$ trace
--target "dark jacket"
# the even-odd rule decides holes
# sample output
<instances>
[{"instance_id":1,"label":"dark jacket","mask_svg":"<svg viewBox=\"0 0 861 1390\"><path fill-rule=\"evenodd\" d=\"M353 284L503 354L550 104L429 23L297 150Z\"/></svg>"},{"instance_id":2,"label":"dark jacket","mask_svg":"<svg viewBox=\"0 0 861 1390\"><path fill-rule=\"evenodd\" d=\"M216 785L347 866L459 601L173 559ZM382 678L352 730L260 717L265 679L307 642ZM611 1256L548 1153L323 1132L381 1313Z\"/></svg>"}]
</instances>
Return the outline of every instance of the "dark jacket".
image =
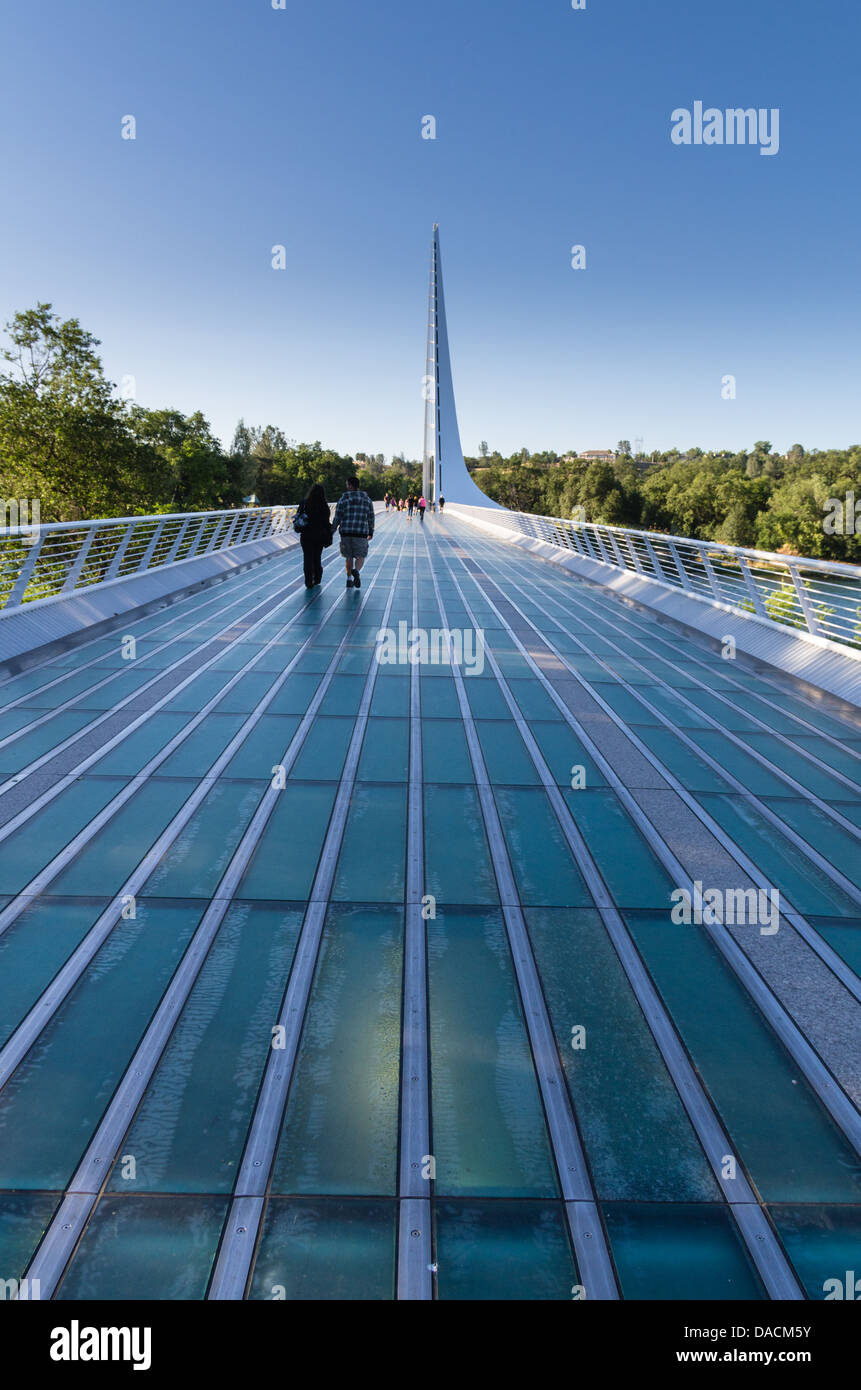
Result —
<instances>
[{"instance_id":1,"label":"dark jacket","mask_svg":"<svg viewBox=\"0 0 861 1390\"><path fill-rule=\"evenodd\" d=\"M305 514L309 519L309 524L301 530L300 537L325 546L332 545L332 526L330 520L330 510L328 505L312 508L304 500L298 505L297 514Z\"/></svg>"}]
</instances>

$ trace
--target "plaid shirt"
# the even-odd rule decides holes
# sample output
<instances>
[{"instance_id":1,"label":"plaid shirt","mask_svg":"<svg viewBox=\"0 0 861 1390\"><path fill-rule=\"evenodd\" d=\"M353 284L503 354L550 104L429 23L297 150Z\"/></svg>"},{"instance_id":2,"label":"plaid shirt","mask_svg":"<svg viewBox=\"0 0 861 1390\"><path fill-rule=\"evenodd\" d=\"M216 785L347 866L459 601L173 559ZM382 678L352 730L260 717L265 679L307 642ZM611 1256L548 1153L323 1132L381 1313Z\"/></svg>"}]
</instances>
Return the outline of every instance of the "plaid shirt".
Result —
<instances>
[{"instance_id":1,"label":"plaid shirt","mask_svg":"<svg viewBox=\"0 0 861 1390\"><path fill-rule=\"evenodd\" d=\"M373 504L367 493L361 490L350 490L342 495L336 506L333 527L340 527L341 536L373 537L375 520Z\"/></svg>"}]
</instances>

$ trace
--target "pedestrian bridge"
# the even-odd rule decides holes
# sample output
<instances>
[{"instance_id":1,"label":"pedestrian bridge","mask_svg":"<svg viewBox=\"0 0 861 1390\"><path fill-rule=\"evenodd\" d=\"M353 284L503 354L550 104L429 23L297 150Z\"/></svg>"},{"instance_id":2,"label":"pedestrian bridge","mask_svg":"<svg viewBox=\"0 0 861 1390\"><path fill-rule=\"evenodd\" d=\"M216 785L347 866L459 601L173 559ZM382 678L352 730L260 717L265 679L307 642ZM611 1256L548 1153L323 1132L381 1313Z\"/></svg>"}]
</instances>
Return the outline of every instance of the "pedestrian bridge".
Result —
<instances>
[{"instance_id":1,"label":"pedestrian bridge","mask_svg":"<svg viewBox=\"0 0 861 1390\"><path fill-rule=\"evenodd\" d=\"M0 1279L62 1299L823 1299L861 1265L861 766L857 570L463 505L419 521L381 513L361 590L348 592L333 550L320 589L305 591L289 508L49 527L0 541ZM449 631L458 663L410 659L430 631ZM379 661L381 631L398 637Z\"/></svg>"}]
</instances>

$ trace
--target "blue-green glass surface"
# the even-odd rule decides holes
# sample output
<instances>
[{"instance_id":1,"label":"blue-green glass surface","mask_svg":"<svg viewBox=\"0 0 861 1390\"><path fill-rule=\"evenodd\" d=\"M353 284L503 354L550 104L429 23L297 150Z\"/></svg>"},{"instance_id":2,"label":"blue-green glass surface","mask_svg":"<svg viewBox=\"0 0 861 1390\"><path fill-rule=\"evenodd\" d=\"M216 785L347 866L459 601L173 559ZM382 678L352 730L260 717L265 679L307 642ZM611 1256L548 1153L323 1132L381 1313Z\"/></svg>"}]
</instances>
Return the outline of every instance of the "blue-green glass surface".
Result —
<instances>
[{"instance_id":1,"label":"blue-green glass surface","mask_svg":"<svg viewBox=\"0 0 861 1390\"><path fill-rule=\"evenodd\" d=\"M343 1201L335 1199L312 1201L297 1199L272 1198L268 1203L249 1296L251 1300L298 1301L355 1301L390 1300L394 1298L397 1215L394 1201L366 1200Z\"/></svg>"},{"instance_id":2,"label":"blue-green glass surface","mask_svg":"<svg viewBox=\"0 0 861 1390\"><path fill-rule=\"evenodd\" d=\"M135 659L127 663L135 669L154 671L163 670L199 652L206 640L196 641L192 639L173 642L162 650L152 649L138 649Z\"/></svg>"},{"instance_id":3,"label":"blue-green glass surface","mask_svg":"<svg viewBox=\"0 0 861 1390\"><path fill-rule=\"evenodd\" d=\"M145 685L158 680L165 674L155 670L146 670L132 668L118 673L107 683L96 690L95 686L78 696L75 702L75 708L97 712L113 710L121 703L133 698L136 693ZM103 679L107 672L103 669L93 668L92 677L93 681ZM37 695L30 698L30 704L38 704L41 698ZM54 706L56 701L49 702Z\"/></svg>"},{"instance_id":4,"label":"blue-green glass surface","mask_svg":"<svg viewBox=\"0 0 861 1390\"><path fill-rule=\"evenodd\" d=\"M632 934L684 1042L730 1132L740 1156L765 1201L857 1201L861 1195L861 1160L853 1153L755 1007L751 999L723 961L702 927L671 924L669 914L629 913L627 918Z\"/></svg>"},{"instance_id":5,"label":"blue-green glass surface","mask_svg":"<svg viewBox=\"0 0 861 1390\"><path fill-rule=\"evenodd\" d=\"M572 815L601 871L619 907L669 907L671 891L676 887L611 790L592 790L586 789L565 791L564 795Z\"/></svg>"},{"instance_id":6,"label":"blue-green glass surface","mask_svg":"<svg viewBox=\"0 0 861 1390\"><path fill-rule=\"evenodd\" d=\"M211 712L204 720L160 765L156 775L160 777L190 777L200 779L211 774L216 762L233 739L247 723L247 717L239 714L224 714Z\"/></svg>"},{"instance_id":7,"label":"blue-green glass surface","mask_svg":"<svg viewBox=\"0 0 861 1390\"><path fill-rule=\"evenodd\" d=\"M52 893L70 895L118 892L130 874L193 791L194 784L187 781L154 780L147 783L97 832L66 869L51 884ZM212 851L211 847L197 851L199 858L206 858Z\"/></svg>"},{"instance_id":8,"label":"blue-green glass surface","mask_svg":"<svg viewBox=\"0 0 861 1390\"><path fill-rule=\"evenodd\" d=\"M376 682L371 702L370 710L371 716L408 717L410 710L410 677L406 675L396 674L383 681Z\"/></svg>"},{"instance_id":9,"label":"blue-green glass surface","mask_svg":"<svg viewBox=\"0 0 861 1390\"><path fill-rule=\"evenodd\" d=\"M85 973L0 1094L0 1188L56 1190L66 1187L197 925L201 911L197 907L140 905L136 920L120 921Z\"/></svg>"},{"instance_id":10,"label":"blue-green glass surface","mask_svg":"<svg viewBox=\"0 0 861 1390\"><path fill-rule=\"evenodd\" d=\"M233 1187L257 1094L271 1050L273 1022L278 1017L302 921L302 911L247 903L233 905L226 915L123 1144L123 1154L135 1156L133 1175L122 1161L114 1166L109 1187L121 1192L229 1193Z\"/></svg>"},{"instance_id":11,"label":"blue-green glass surface","mask_svg":"<svg viewBox=\"0 0 861 1390\"><path fill-rule=\"evenodd\" d=\"M24 1276L26 1268L53 1215L59 1200L58 1194L24 1193L0 1193L0 1276L3 1280L20 1279ZM36 1291L28 1287L28 1296ZM23 1289L19 1293L23 1301Z\"/></svg>"},{"instance_id":12,"label":"blue-green glass surface","mask_svg":"<svg viewBox=\"0 0 861 1390\"><path fill-rule=\"evenodd\" d=\"M652 686L642 692L645 699L676 727L689 729L710 727L708 720L694 708L687 706L676 692L665 687ZM659 726L661 721L649 710L626 691L604 686L601 693L605 701L627 722L637 725L643 724ZM701 692L694 699L697 706L701 704Z\"/></svg>"},{"instance_id":13,"label":"blue-green glass surface","mask_svg":"<svg viewBox=\"0 0 861 1390\"><path fill-rule=\"evenodd\" d=\"M734 704L725 703L710 693L698 689L694 697L695 706L723 728L736 733L755 732L758 727L757 723ZM703 747L708 747L708 751L719 760L725 747L734 748L713 726L703 733ZM730 755L735 765L732 770L740 769L737 775L742 776L750 761L741 750L736 750Z\"/></svg>"},{"instance_id":14,"label":"blue-green glass surface","mask_svg":"<svg viewBox=\"0 0 861 1390\"><path fill-rule=\"evenodd\" d=\"M464 687L473 717L477 719L510 719L510 712L498 685L495 681L464 677Z\"/></svg>"},{"instance_id":15,"label":"blue-green glass surface","mask_svg":"<svg viewBox=\"0 0 861 1390\"><path fill-rule=\"evenodd\" d=\"M432 895L442 904L491 904L499 901L478 795L474 788L429 785L426 781L424 791L425 874L427 893Z\"/></svg>"},{"instance_id":16,"label":"blue-green glass surface","mask_svg":"<svg viewBox=\"0 0 861 1390\"><path fill-rule=\"evenodd\" d=\"M180 690L167 701L163 707L167 712L176 711L196 713L222 692L232 678L230 673L222 670L208 670L194 677ZM223 707L219 705L220 712L225 712Z\"/></svg>"},{"instance_id":17,"label":"blue-green glass surface","mask_svg":"<svg viewBox=\"0 0 861 1390\"><path fill-rule=\"evenodd\" d=\"M87 692L92 692L92 698L100 699L102 692L93 690L95 686L106 681L103 708L108 708L119 696L112 693L122 688L124 694L128 694L128 686L120 687L120 676L127 674L107 667L94 666L81 670L70 672L50 688L41 690L25 675L16 679L25 682L8 691L7 699L19 698L23 694L27 694L27 705L42 712L48 709L57 709L67 701L74 700L76 709L82 707L79 697ZM141 681L151 678L153 672L141 677Z\"/></svg>"},{"instance_id":18,"label":"blue-green glass surface","mask_svg":"<svg viewBox=\"0 0 861 1390\"><path fill-rule=\"evenodd\" d=\"M698 798L704 807L765 874L769 882L802 913L826 916L856 916L858 904L829 880L825 873L803 857L795 845L743 798L703 794Z\"/></svg>"},{"instance_id":19,"label":"blue-green glass surface","mask_svg":"<svg viewBox=\"0 0 861 1390\"><path fill-rule=\"evenodd\" d=\"M271 688L276 678L270 673L254 671L240 677L239 681L220 700L217 707L220 713L235 713L249 715Z\"/></svg>"},{"instance_id":20,"label":"blue-green glass surface","mask_svg":"<svg viewBox=\"0 0 861 1390\"><path fill-rule=\"evenodd\" d=\"M279 793L276 804L237 891L236 897L260 900L304 901L310 895L337 788L334 783L314 785L288 782L287 787Z\"/></svg>"},{"instance_id":21,"label":"blue-green glass surface","mask_svg":"<svg viewBox=\"0 0 861 1390\"><path fill-rule=\"evenodd\" d=\"M519 1201L462 1201L438 1200L435 1204L438 1297L442 1300L473 1301L571 1301L578 1279L561 1202Z\"/></svg>"},{"instance_id":22,"label":"blue-green glass surface","mask_svg":"<svg viewBox=\"0 0 861 1390\"><path fill-rule=\"evenodd\" d=\"M89 723L92 717L90 712L78 710L70 710L57 714L46 723L16 739L4 748L0 748L0 776L10 776L18 773Z\"/></svg>"},{"instance_id":23,"label":"blue-green glass surface","mask_svg":"<svg viewBox=\"0 0 861 1390\"><path fill-rule=\"evenodd\" d=\"M404 719L386 719L372 718L368 721L358 769L358 779L364 782L384 781L406 781L409 777L409 721Z\"/></svg>"},{"instance_id":24,"label":"blue-green glass surface","mask_svg":"<svg viewBox=\"0 0 861 1390\"><path fill-rule=\"evenodd\" d=\"M423 772L426 781L432 780L439 783L473 783L474 775L464 727L460 719L432 719L425 717L422 722Z\"/></svg>"},{"instance_id":25,"label":"blue-green glass surface","mask_svg":"<svg viewBox=\"0 0 861 1390\"><path fill-rule=\"evenodd\" d=\"M407 788L405 784L383 785L356 783L352 790L348 816L331 894L332 902L402 902L404 898Z\"/></svg>"},{"instance_id":26,"label":"blue-green glass surface","mask_svg":"<svg viewBox=\"0 0 861 1390\"><path fill-rule=\"evenodd\" d=\"M607 1203L602 1208L623 1298L639 1300L689 1300L694 1301L757 1300L765 1297L762 1286L725 1207L708 1204L692 1205Z\"/></svg>"},{"instance_id":27,"label":"blue-green glass surface","mask_svg":"<svg viewBox=\"0 0 861 1390\"><path fill-rule=\"evenodd\" d=\"M387 1195L396 1192L403 916L397 909L334 909L328 916L270 1187L273 1193Z\"/></svg>"},{"instance_id":28,"label":"blue-green glass surface","mask_svg":"<svg viewBox=\"0 0 861 1390\"><path fill-rule=\"evenodd\" d=\"M268 715L304 715L318 689L322 678L319 674L308 674L297 673L289 675L266 709Z\"/></svg>"},{"instance_id":29,"label":"blue-green glass surface","mask_svg":"<svg viewBox=\"0 0 861 1390\"><path fill-rule=\"evenodd\" d=\"M367 679L361 676L336 675L332 679L321 704L320 715L346 715L355 716L358 711Z\"/></svg>"},{"instance_id":30,"label":"blue-green glass surface","mask_svg":"<svg viewBox=\"0 0 861 1390\"><path fill-rule=\"evenodd\" d=\"M37 709L26 706L19 706L11 709L4 709L0 716L0 740L9 738L18 731L24 729L36 720L44 718L46 713L45 709ZM46 727L51 727L58 716L54 716L47 720ZM1 757L4 750L0 750ZM56 742L61 741L57 737Z\"/></svg>"},{"instance_id":31,"label":"blue-green glass surface","mask_svg":"<svg viewBox=\"0 0 861 1390\"><path fill-rule=\"evenodd\" d=\"M9 893L17 893L74 839L126 784L120 779L85 778L71 785L0 844L0 888ZM94 892L92 885L83 891Z\"/></svg>"},{"instance_id":32,"label":"blue-green glass surface","mask_svg":"<svg viewBox=\"0 0 861 1390\"><path fill-rule=\"evenodd\" d=\"M833 919L815 917L811 916L808 920L838 955L861 977L861 914L857 920Z\"/></svg>"},{"instance_id":33,"label":"blue-green glass surface","mask_svg":"<svg viewBox=\"0 0 861 1390\"><path fill-rule=\"evenodd\" d=\"M781 1240L808 1297L813 1300L832 1301L861 1301L861 1206L775 1206L770 1207L770 1214Z\"/></svg>"},{"instance_id":34,"label":"blue-green glass surface","mask_svg":"<svg viewBox=\"0 0 861 1390\"><path fill-rule=\"evenodd\" d=\"M228 763L221 775L230 778L258 778L269 782L274 775L274 768L282 765L282 759L300 722L299 716L265 715L260 718ZM241 716L224 716L225 722L235 719L240 720ZM211 718L207 723L214 723Z\"/></svg>"},{"instance_id":35,"label":"blue-green glass surface","mask_svg":"<svg viewBox=\"0 0 861 1390\"><path fill-rule=\"evenodd\" d=\"M844 788L840 795L861 797L861 760L857 755L857 750L852 748L849 740L837 745L814 734L799 732L797 723L791 731L791 736L797 745L853 782L855 790ZM771 712L770 723L774 724L775 719L780 717Z\"/></svg>"},{"instance_id":36,"label":"blue-green glass surface","mask_svg":"<svg viewBox=\"0 0 861 1390\"><path fill-rule=\"evenodd\" d=\"M4 1044L100 915L108 900L68 900L43 898L37 900L22 913L0 937L0 1048Z\"/></svg>"},{"instance_id":37,"label":"blue-green glass surface","mask_svg":"<svg viewBox=\"0 0 861 1390\"><path fill-rule=\"evenodd\" d=\"M123 777L134 777L189 723L189 718L179 713L160 713L149 718L137 729L125 735L120 743L96 762L89 771L95 775L115 775Z\"/></svg>"},{"instance_id":38,"label":"blue-green glass surface","mask_svg":"<svg viewBox=\"0 0 861 1390\"><path fill-rule=\"evenodd\" d=\"M606 786L606 781L591 756L587 753L569 725L561 720L557 722L537 722L531 725L531 730L557 784L562 787L570 787L576 769L583 769L586 788Z\"/></svg>"},{"instance_id":39,"label":"blue-green glass surface","mask_svg":"<svg viewBox=\"0 0 861 1390\"><path fill-rule=\"evenodd\" d=\"M788 825L799 833L805 841L853 882L861 884L861 875L855 865L861 866L861 846L858 839L850 831L835 823L831 815L814 804L800 797L787 796L779 798L767 798L764 803L777 814ZM830 803L835 810L842 813L843 806L836 803Z\"/></svg>"},{"instance_id":40,"label":"blue-green glass surface","mask_svg":"<svg viewBox=\"0 0 861 1390\"><path fill-rule=\"evenodd\" d=\"M428 926L429 983L433 1135L437 1193L444 1195L550 1197L558 1195L557 1182L512 961L500 913L442 910Z\"/></svg>"},{"instance_id":41,"label":"blue-green glass surface","mask_svg":"<svg viewBox=\"0 0 861 1390\"><path fill-rule=\"evenodd\" d=\"M204 1299L227 1209L227 1198L203 1196L152 1196L110 1194L103 1195L56 1295L59 1300L140 1300L161 1301L200 1300Z\"/></svg>"},{"instance_id":42,"label":"blue-green glass surface","mask_svg":"<svg viewBox=\"0 0 861 1390\"><path fill-rule=\"evenodd\" d=\"M609 1200L668 1201L713 1201L719 1199L718 1187L598 912L531 909L525 914L536 960L598 1197Z\"/></svg>"},{"instance_id":43,"label":"blue-green glass surface","mask_svg":"<svg viewBox=\"0 0 861 1390\"><path fill-rule=\"evenodd\" d=\"M523 715L530 724L534 721L561 721L563 717L559 709L547 691L534 676L523 678L516 676L509 677L506 671L509 687Z\"/></svg>"},{"instance_id":44,"label":"blue-green glass surface","mask_svg":"<svg viewBox=\"0 0 861 1390\"><path fill-rule=\"evenodd\" d=\"M338 780L342 774L344 763L354 729L354 719L317 716L306 735L290 773L292 779L312 781L319 780Z\"/></svg>"},{"instance_id":45,"label":"blue-green glass surface","mask_svg":"<svg viewBox=\"0 0 861 1390\"><path fill-rule=\"evenodd\" d=\"M555 906L592 906L592 899L546 794L542 789L512 788L496 788L495 797L520 899L523 904Z\"/></svg>"},{"instance_id":46,"label":"blue-green glass surface","mask_svg":"<svg viewBox=\"0 0 861 1390\"><path fill-rule=\"evenodd\" d=\"M685 789L695 793L703 791L722 793L731 793L734 789L719 773L709 766L704 757L689 747L670 729L644 726L637 729L638 736L659 761L679 780Z\"/></svg>"},{"instance_id":47,"label":"blue-green glass surface","mask_svg":"<svg viewBox=\"0 0 861 1390\"><path fill-rule=\"evenodd\" d=\"M489 781L497 785L538 785L540 780L533 762L515 724L511 721L491 721L477 720L476 726Z\"/></svg>"},{"instance_id":48,"label":"blue-green glass surface","mask_svg":"<svg viewBox=\"0 0 861 1390\"><path fill-rule=\"evenodd\" d=\"M756 795L779 795L789 790L786 783L773 771L758 762L745 751L737 747L721 732L710 730L700 731L691 731L692 739L724 769L741 782L745 790Z\"/></svg>"}]
</instances>

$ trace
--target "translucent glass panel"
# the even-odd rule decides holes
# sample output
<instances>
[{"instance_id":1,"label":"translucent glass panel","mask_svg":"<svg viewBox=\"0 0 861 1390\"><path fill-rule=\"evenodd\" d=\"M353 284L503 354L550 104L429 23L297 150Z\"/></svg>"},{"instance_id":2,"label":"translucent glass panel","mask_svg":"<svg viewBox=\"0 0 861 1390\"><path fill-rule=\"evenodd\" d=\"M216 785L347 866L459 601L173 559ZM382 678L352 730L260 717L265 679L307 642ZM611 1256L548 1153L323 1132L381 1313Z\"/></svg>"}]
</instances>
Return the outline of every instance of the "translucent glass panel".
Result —
<instances>
[{"instance_id":1,"label":"translucent glass panel","mask_svg":"<svg viewBox=\"0 0 861 1390\"><path fill-rule=\"evenodd\" d=\"M0 1188L57 1190L66 1187L196 927L200 912L191 906L154 906L134 920L119 922L93 962L39 1038L0 1095Z\"/></svg>"},{"instance_id":2,"label":"translucent glass panel","mask_svg":"<svg viewBox=\"0 0 861 1390\"><path fill-rule=\"evenodd\" d=\"M53 1215L58 1199L53 1195L38 1193L0 1193L0 1278L5 1280L22 1278L33 1253Z\"/></svg>"},{"instance_id":3,"label":"translucent glass panel","mask_svg":"<svg viewBox=\"0 0 861 1390\"><path fill-rule=\"evenodd\" d=\"M858 1301L861 1297L861 1206L808 1206L774 1206L770 1208L770 1215L809 1299L835 1301Z\"/></svg>"},{"instance_id":4,"label":"translucent glass panel","mask_svg":"<svg viewBox=\"0 0 861 1390\"><path fill-rule=\"evenodd\" d=\"M249 1295L251 1299L302 1301L375 1301L393 1299L395 1279L396 1203L392 1201L303 1200L274 1198L269 1201Z\"/></svg>"},{"instance_id":5,"label":"translucent glass panel","mask_svg":"<svg viewBox=\"0 0 861 1390\"><path fill-rule=\"evenodd\" d=\"M861 1160L853 1153L763 1019L747 993L726 966L702 928L672 925L667 916L631 913L627 918L636 943L753 1179L766 1201L810 1202L861 1200Z\"/></svg>"},{"instance_id":6,"label":"translucent glass panel","mask_svg":"<svg viewBox=\"0 0 861 1390\"><path fill-rule=\"evenodd\" d=\"M571 1301L579 1279L566 1229L563 1204L537 1201L479 1201L459 1202L438 1200L435 1204L439 1299L448 1300L539 1301Z\"/></svg>"},{"instance_id":7,"label":"translucent glass panel","mask_svg":"<svg viewBox=\"0 0 861 1390\"><path fill-rule=\"evenodd\" d=\"M197 1300L204 1299L227 1208L226 1199L213 1197L142 1196L106 1194L99 1203L56 1296L61 1300Z\"/></svg>"},{"instance_id":8,"label":"translucent glass panel","mask_svg":"<svg viewBox=\"0 0 861 1390\"><path fill-rule=\"evenodd\" d=\"M278 1018L301 925L302 910L238 903L228 911L124 1142L123 1158L133 1157L135 1165L119 1162L112 1172L109 1188L119 1192L229 1193L233 1187L259 1087L271 1050L273 1022Z\"/></svg>"},{"instance_id":9,"label":"translucent glass panel","mask_svg":"<svg viewBox=\"0 0 861 1390\"><path fill-rule=\"evenodd\" d=\"M437 1193L447 1195L553 1197L559 1192L513 966L500 913L444 910L428 928L432 1104Z\"/></svg>"},{"instance_id":10,"label":"translucent glass panel","mask_svg":"<svg viewBox=\"0 0 861 1390\"><path fill-rule=\"evenodd\" d=\"M345 908L331 911L326 925L272 1178L272 1193L386 1195L395 1194L399 1082L403 913L392 909Z\"/></svg>"},{"instance_id":11,"label":"translucent glass panel","mask_svg":"<svg viewBox=\"0 0 861 1390\"><path fill-rule=\"evenodd\" d=\"M719 1196L716 1183L680 1099L607 934L596 911L534 910L527 912L527 922L573 1102L587 1150L599 1198L650 1201L715 1201ZM574 1029L585 1028L584 1046L574 1047Z\"/></svg>"},{"instance_id":12,"label":"translucent glass panel","mask_svg":"<svg viewBox=\"0 0 861 1390\"><path fill-rule=\"evenodd\" d=\"M641 1300L756 1300L764 1297L762 1285L725 1208L714 1205L679 1205L668 1203L641 1205L619 1203L604 1205L603 1212L623 1297Z\"/></svg>"}]
</instances>

